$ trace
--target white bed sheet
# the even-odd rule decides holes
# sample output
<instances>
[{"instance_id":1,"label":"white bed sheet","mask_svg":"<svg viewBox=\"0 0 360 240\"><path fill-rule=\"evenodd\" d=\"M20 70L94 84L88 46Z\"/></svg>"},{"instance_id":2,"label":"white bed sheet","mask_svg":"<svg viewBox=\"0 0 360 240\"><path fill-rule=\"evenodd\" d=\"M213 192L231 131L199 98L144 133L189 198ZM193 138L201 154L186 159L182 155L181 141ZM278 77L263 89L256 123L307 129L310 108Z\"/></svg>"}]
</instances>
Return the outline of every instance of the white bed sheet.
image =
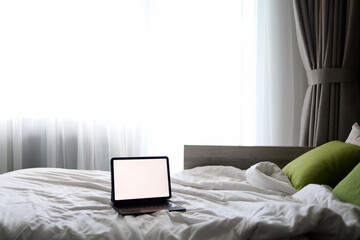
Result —
<instances>
[{"instance_id":1,"label":"white bed sheet","mask_svg":"<svg viewBox=\"0 0 360 240\"><path fill-rule=\"evenodd\" d=\"M187 212L173 212L161 211L150 215L130 216L122 217L112 209L110 199L110 172L46 168L24 169L0 175L0 239L7 239L289 239L293 238L304 239L308 237L319 239L360 239L360 207L339 201L326 186L312 184L297 192L291 185L287 178L275 164L264 162L255 165L245 171L233 167L215 166L200 167L184 171L172 176L173 200L187 208Z\"/></svg>"}]
</instances>

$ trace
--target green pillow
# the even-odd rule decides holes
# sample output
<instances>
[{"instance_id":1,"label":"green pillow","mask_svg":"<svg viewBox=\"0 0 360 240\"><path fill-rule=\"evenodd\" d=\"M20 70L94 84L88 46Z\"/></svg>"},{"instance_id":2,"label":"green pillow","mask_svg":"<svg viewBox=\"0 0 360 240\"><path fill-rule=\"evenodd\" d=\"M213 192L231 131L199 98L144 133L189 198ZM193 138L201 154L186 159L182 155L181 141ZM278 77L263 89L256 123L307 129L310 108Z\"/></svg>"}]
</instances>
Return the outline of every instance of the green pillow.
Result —
<instances>
[{"instance_id":1,"label":"green pillow","mask_svg":"<svg viewBox=\"0 0 360 240\"><path fill-rule=\"evenodd\" d=\"M354 204L360 206L360 163L333 189L333 193L341 200L345 202L353 203Z\"/></svg>"},{"instance_id":2,"label":"green pillow","mask_svg":"<svg viewBox=\"0 0 360 240\"><path fill-rule=\"evenodd\" d=\"M311 183L322 184L331 186L333 189L360 161L360 146L359 146L338 141L333 141L322 145L300 156L285 166L282 170L288 177L296 189L298 190Z\"/></svg>"}]
</instances>

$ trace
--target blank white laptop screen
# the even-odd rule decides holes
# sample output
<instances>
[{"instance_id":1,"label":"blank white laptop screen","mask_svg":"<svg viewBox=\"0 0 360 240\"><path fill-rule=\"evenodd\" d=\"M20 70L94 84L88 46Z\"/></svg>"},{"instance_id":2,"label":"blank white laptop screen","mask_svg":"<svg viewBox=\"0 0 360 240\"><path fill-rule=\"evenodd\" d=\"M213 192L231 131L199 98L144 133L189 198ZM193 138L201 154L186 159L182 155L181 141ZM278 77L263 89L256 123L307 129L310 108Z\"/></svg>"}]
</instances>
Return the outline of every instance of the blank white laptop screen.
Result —
<instances>
[{"instance_id":1,"label":"blank white laptop screen","mask_svg":"<svg viewBox=\"0 0 360 240\"><path fill-rule=\"evenodd\" d=\"M113 164L114 176L114 200L121 200L140 199L147 198L170 197L169 189L167 160L164 158L154 159L119 160L115 160Z\"/></svg>"}]
</instances>

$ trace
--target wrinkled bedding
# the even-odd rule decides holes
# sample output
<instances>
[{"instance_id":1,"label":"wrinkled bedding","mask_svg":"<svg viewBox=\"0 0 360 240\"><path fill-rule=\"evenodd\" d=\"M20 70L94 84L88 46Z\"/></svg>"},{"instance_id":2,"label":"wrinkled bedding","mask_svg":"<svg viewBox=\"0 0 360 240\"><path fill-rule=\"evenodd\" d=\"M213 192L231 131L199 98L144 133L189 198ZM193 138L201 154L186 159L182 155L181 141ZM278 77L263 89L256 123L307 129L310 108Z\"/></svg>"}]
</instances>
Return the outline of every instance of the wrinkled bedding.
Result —
<instances>
[{"instance_id":1,"label":"wrinkled bedding","mask_svg":"<svg viewBox=\"0 0 360 240\"><path fill-rule=\"evenodd\" d=\"M360 239L360 207L339 201L326 186L311 184L299 191L295 190L287 178L275 164L268 162L261 162L246 170L242 170L228 166L206 166L183 171L172 176L173 201L187 207L187 212L173 212L161 211L150 215L130 216L123 217L112 209L110 199L110 173L103 171L73 170L54 168L38 168L19 170L0 175L0 239L309 239Z\"/></svg>"}]
</instances>

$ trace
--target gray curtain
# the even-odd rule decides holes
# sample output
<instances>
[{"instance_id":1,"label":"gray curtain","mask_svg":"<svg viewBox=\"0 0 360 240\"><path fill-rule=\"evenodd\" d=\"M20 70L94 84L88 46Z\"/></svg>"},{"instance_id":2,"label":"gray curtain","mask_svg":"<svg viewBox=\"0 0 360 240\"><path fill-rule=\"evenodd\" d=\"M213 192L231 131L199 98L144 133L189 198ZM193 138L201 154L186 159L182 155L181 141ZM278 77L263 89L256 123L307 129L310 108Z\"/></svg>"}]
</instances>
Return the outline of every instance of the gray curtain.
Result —
<instances>
[{"instance_id":1,"label":"gray curtain","mask_svg":"<svg viewBox=\"0 0 360 240\"><path fill-rule=\"evenodd\" d=\"M294 11L298 41L302 59L306 70L309 84L304 101L301 123L300 145L309 146L317 146L332 140L346 140L349 133L354 122L360 123L360 0L294 0Z\"/></svg>"}]
</instances>

